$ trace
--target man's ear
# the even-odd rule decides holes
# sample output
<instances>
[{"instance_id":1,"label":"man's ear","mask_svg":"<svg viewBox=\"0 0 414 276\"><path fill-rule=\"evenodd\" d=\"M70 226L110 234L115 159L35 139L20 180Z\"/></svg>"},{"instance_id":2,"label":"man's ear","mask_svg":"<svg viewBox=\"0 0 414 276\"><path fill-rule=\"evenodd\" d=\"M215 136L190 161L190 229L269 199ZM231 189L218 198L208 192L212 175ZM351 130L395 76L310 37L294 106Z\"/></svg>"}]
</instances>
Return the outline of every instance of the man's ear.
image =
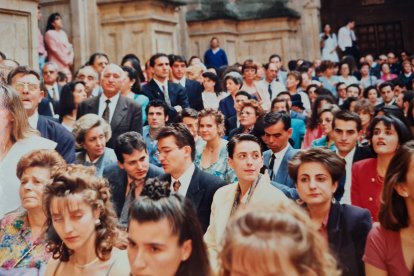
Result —
<instances>
[{"instance_id":1,"label":"man's ear","mask_svg":"<svg viewBox=\"0 0 414 276\"><path fill-rule=\"evenodd\" d=\"M234 170L234 162L232 158L228 157L228 163L230 167Z\"/></svg>"}]
</instances>

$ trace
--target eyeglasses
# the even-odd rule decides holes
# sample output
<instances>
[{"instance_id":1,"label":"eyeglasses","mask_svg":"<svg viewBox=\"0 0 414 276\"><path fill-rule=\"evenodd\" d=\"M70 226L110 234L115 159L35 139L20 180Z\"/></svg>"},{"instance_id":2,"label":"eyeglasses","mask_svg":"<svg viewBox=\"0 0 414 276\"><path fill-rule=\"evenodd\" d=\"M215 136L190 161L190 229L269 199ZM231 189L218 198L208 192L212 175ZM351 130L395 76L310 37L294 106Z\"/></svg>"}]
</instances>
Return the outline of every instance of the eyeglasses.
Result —
<instances>
[{"instance_id":1,"label":"eyeglasses","mask_svg":"<svg viewBox=\"0 0 414 276\"><path fill-rule=\"evenodd\" d=\"M29 91L34 91L38 89L39 89L39 84L32 83L18 82L14 85L14 87L15 89L20 92L24 90L26 86Z\"/></svg>"},{"instance_id":2,"label":"eyeglasses","mask_svg":"<svg viewBox=\"0 0 414 276\"><path fill-rule=\"evenodd\" d=\"M164 156L164 157L169 155L170 153L176 149L177 149L181 148L177 146L178 147L170 148L166 148L159 150L154 154L155 156L155 157L159 158L160 156Z\"/></svg>"}]
</instances>

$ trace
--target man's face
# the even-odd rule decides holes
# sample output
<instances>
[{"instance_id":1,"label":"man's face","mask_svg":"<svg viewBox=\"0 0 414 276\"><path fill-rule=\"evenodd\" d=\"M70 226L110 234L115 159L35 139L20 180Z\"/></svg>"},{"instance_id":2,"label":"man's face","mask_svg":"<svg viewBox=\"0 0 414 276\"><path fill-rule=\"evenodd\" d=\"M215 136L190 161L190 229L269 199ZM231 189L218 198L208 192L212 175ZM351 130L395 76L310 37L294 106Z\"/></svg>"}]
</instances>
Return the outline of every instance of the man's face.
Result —
<instances>
[{"instance_id":1,"label":"man's face","mask_svg":"<svg viewBox=\"0 0 414 276\"><path fill-rule=\"evenodd\" d=\"M135 149L131 154L127 154L123 153L122 155L124 159L123 163L117 162L120 168L125 170L128 176L133 180L140 182L144 181L147 175L149 168L149 158L148 154L145 149L139 150Z\"/></svg>"},{"instance_id":2,"label":"man's face","mask_svg":"<svg viewBox=\"0 0 414 276\"><path fill-rule=\"evenodd\" d=\"M236 96L235 100L234 107L237 112L240 112L243 102L247 101L248 99L248 97L244 95L239 95L237 96Z\"/></svg>"},{"instance_id":3,"label":"man's face","mask_svg":"<svg viewBox=\"0 0 414 276\"><path fill-rule=\"evenodd\" d=\"M403 108L403 98L404 94L400 93L402 94L399 94L396 98L396 103L398 107Z\"/></svg>"},{"instance_id":4,"label":"man's face","mask_svg":"<svg viewBox=\"0 0 414 276\"><path fill-rule=\"evenodd\" d=\"M356 145L358 137L357 123L354 121L348 121L337 119L335 121L335 126L333 130L333 138L335 145L338 150L339 154L343 157L345 157Z\"/></svg>"},{"instance_id":5,"label":"man's face","mask_svg":"<svg viewBox=\"0 0 414 276\"><path fill-rule=\"evenodd\" d=\"M401 94L405 94L402 92L405 92L405 87L400 87L399 85L395 85L393 90L394 92L394 96L397 97Z\"/></svg>"},{"instance_id":6,"label":"man's face","mask_svg":"<svg viewBox=\"0 0 414 276\"><path fill-rule=\"evenodd\" d=\"M278 99L282 99L286 102L287 102L290 109L292 106L292 102L290 96L286 94L281 94L283 95L278 95L277 97Z\"/></svg>"},{"instance_id":7,"label":"man's face","mask_svg":"<svg viewBox=\"0 0 414 276\"><path fill-rule=\"evenodd\" d=\"M234 171L237 177L239 182L242 182L251 184L255 181L259 174L260 170L263 166L263 160L260 145L255 142L251 141L241 141L236 144L234 149L233 158L228 157L228 162L230 166Z\"/></svg>"},{"instance_id":8,"label":"man's face","mask_svg":"<svg viewBox=\"0 0 414 276\"><path fill-rule=\"evenodd\" d=\"M357 97L358 99L359 95L359 89L355 87L351 86L352 87L348 87L346 91L347 97Z\"/></svg>"},{"instance_id":9,"label":"man's face","mask_svg":"<svg viewBox=\"0 0 414 276\"><path fill-rule=\"evenodd\" d=\"M388 104L389 103L393 100L395 95L394 94L393 90L392 90L391 86L386 86L381 89L381 96L384 102Z\"/></svg>"},{"instance_id":10,"label":"man's face","mask_svg":"<svg viewBox=\"0 0 414 276\"><path fill-rule=\"evenodd\" d=\"M99 56L101 57L98 57L94 60L93 67L99 75L100 74L101 74L103 70L108 64L109 62L107 58L103 56Z\"/></svg>"},{"instance_id":11,"label":"man's face","mask_svg":"<svg viewBox=\"0 0 414 276\"><path fill-rule=\"evenodd\" d=\"M277 57L273 57L270 61L270 62L275 64L279 71L279 69L280 69L282 65L281 60Z\"/></svg>"},{"instance_id":12,"label":"man's face","mask_svg":"<svg viewBox=\"0 0 414 276\"><path fill-rule=\"evenodd\" d=\"M184 117L182 120L182 122L189 130L194 138L195 139L197 139L198 135L198 119L190 117Z\"/></svg>"},{"instance_id":13,"label":"man's face","mask_svg":"<svg viewBox=\"0 0 414 276\"><path fill-rule=\"evenodd\" d=\"M168 78L170 69L169 61L167 57L163 56L160 57L156 59L153 67L151 67L153 76L156 79L162 82L163 82Z\"/></svg>"},{"instance_id":14,"label":"man's face","mask_svg":"<svg viewBox=\"0 0 414 276\"><path fill-rule=\"evenodd\" d=\"M159 155L159 160L163 168L165 173L170 174L175 178L177 178L185 171L185 166L191 158L191 146L178 147L176 140L174 136L168 136L158 140L158 144L157 144Z\"/></svg>"},{"instance_id":15,"label":"man's face","mask_svg":"<svg viewBox=\"0 0 414 276\"><path fill-rule=\"evenodd\" d=\"M211 48L217 48L219 45L219 43L217 39L212 39L210 43Z\"/></svg>"},{"instance_id":16,"label":"man's face","mask_svg":"<svg viewBox=\"0 0 414 276\"><path fill-rule=\"evenodd\" d=\"M168 116L165 116L163 107L159 107L149 106L147 117L148 123L151 129L158 129L164 126L165 126L166 121L168 120Z\"/></svg>"},{"instance_id":17,"label":"man's face","mask_svg":"<svg viewBox=\"0 0 414 276\"><path fill-rule=\"evenodd\" d=\"M273 113L274 112L283 111L288 112L287 105L288 104L284 101L280 101L282 102L275 102L272 108Z\"/></svg>"},{"instance_id":18,"label":"man's face","mask_svg":"<svg viewBox=\"0 0 414 276\"><path fill-rule=\"evenodd\" d=\"M106 97L110 98L116 95L121 89L124 79L124 73L121 68L115 65L109 65L103 72L102 76L101 85L104 93Z\"/></svg>"},{"instance_id":19,"label":"man's face","mask_svg":"<svg viewBox=\"0 0 414 276\"><path fill-rule=\"evenodd\" d=\"M81 81L85 82L85 86L88 97L92 94L93 90L95 89L98 84L97 74L93 68L91 67L87 67L80 69L77 76L77 80L81 80Z\"/></svg>"},{"instance_id":20,"label":"man's face","mask_svg":"<svg viewBox=\"0 0 414 276\"><path fill-rule=\"evenodd\" d=\"M339 98L343 99L347 98L347 96L346 85L344 84L342 84L338 86L337 91Z\"/></svg>"},{"instance_id":21,"label":"man's face","mask_svg":"<svg viewBox=\"0 0 414 276\"><path fill-rule=\"evenodd\" d=\"M286 88L288 89L292 89L297 88L298 83L299 85L299 80L298 80L293 76L291 75L287 77L286 84Z\"/></svg>"},{"instance_id":22,"label":"man's face","mask_svg":"<svg viewBox=\"0 0 414 276\"><path fill-rule=\"evenodd\" d=\"M396 61L395 55L392 53L388 53L387 58L389 64L394 64Z\"/></svg>"},{"instance_id":23,"label":"man's face","mask_svg":"<svg viewBox=\"0 0 414 276\"><path fill-rule=\"evenodd\" d=\"M17 74L12 80L12 84L13 88L17 91L25 109L29 117L33 115L37 110L39 104L44 96L44 92L40 88L40 82L35 75L30 74L26 75L21 74Z\"/></svg>"},{"instance_id":24,"label":"man's face","mask_svg":"<svg viewBox=\"0 0 414 276\"><path fill-rule=\"evenodd\" d=\"M276 79L278 71L277 65L273 63L269 63L268 69L267 69L265 73L266 73L266 80L269 82L271 82Z\"/></svg>"},{"instance_id":25,"label":"man's face","mask_svg":"<svg viewBox=\"0 0 414 276\"><path fill-rule=\"evenodd\" d=\"M45 65L42 70L42 74L44 81L45 84L48 85L53 85L56 83L58 75L58 71L56 67L52 65L48 64L49 65Z\"/></svg>"},{"instance_id":26,"label":"man's face","mask_svg":"<svg viewBox=\"0 0 414 276\"><path fill-rule=\"evenodd\" d=\"M185 63L186 62L182 62L176 61L172 66L171 71L172 69L172 73L175 79L180 80L184 77L187 67Z\"/></svg>"},{"instance_id":27,"label":"man's face","mask_svg":"<svg viewBox=\"0 0 414 276\"><path fill-rule=\"evenodd\" d=\"M290 128L287 130L283 129L285 128L283 121L279 121L279 122L271 126L264 129L264 134L262 137L262 139L271 150L275 153L279 152L284 149L287 145L292 133L292 129Z\"/></svg>"}]
</instances>

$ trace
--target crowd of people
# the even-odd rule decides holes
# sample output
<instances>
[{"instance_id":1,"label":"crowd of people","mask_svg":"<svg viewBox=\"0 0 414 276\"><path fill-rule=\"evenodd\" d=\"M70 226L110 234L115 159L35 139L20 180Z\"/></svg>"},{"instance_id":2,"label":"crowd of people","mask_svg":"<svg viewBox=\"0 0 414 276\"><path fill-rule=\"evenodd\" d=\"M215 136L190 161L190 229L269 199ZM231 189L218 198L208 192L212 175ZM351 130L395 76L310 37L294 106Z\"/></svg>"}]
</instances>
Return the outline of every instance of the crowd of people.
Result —
<instances>
[{"instance_id":1,"label":"crowd of people","mask_svg":"<svg viewBox=\"0 0 414 276\"><path fill-rule=\"evenodd\" d=\"M95 53L79 68L73 68L73 50L64 32L61 15L56 13L49 16L46 32L39 49L40 71L1 56L0 105L0 275L333 275L412 275L414 266L414 118L414 56L402 55L398 59L393 51L374 60L372 54L356 58L354 23L351 19L339 32L337 38L325 24L321 38L322 60L290 60L286 71L281 56L271 53L265 65L251 59L230 66L218 39L213 37L204 57L193 56L188 61L181 55L157 53L144 63L134 54L127 54L119 64L110 61L106 53Z\"/></svg>"}]
</instances>

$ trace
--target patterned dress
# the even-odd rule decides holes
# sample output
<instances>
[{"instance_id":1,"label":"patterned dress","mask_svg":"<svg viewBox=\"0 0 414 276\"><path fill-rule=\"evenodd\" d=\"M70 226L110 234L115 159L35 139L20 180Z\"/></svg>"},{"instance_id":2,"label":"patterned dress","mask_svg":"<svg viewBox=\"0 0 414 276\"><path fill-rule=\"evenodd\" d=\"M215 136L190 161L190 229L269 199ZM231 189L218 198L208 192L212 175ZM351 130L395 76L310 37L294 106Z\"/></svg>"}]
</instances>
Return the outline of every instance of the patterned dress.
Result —
<instances>
[{"instance_id":1,"label":"patterned dress","mask_svg":"<svg viewBox=\"0 0 414 276\"><path fill-rule=\"evenodd\" d=\"M31 241L32 232L27 217L27 211L17 212L6 215L0 222L0 268L3 268L7 270L14 268L36 268L40 270L43 265L44 267L51 256L46 250L45 236L42 236L35 241Z\"/></svg>"},{"instance_id":2,"label":"patterned dress","mask_svg":"<svg viewBox=\"0 0 414 276\"><path fill-rule=\"evenodd\" d=\"M227 142L223 138L221 145L222 146L220 150L219 157L217 161L206 168L202 167L201 163L202 155L206 145L206 143L200 143L196 145L195 165L201 170L219 177L224 180L228 184L237 182L237 178L232 168L229 166L227 161L228 157L227 148L226 149Z\"/></svg>"}]
</instances>

